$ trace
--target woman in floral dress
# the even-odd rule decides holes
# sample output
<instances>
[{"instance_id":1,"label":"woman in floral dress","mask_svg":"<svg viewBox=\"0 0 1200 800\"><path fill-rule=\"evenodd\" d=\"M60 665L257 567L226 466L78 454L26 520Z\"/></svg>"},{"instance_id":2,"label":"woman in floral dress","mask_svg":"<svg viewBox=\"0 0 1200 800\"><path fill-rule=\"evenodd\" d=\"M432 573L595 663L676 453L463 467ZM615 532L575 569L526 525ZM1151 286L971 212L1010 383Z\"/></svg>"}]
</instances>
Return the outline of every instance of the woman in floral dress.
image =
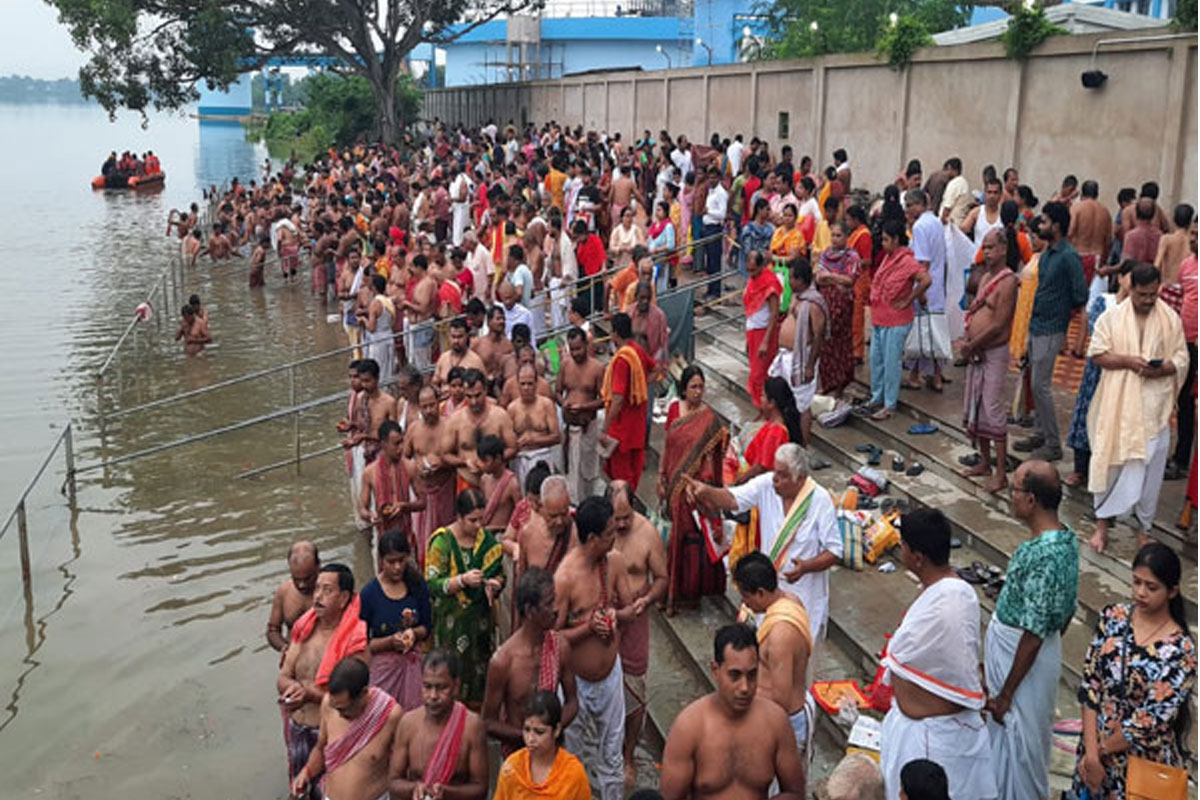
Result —
<instances>
[{"instance_id":1,"label":"woman in floral dress","mask_svg":"<svg viewBox=\"0 0 1200 800\"><path fill-rule=\"evenodd\" d=\"M829 337L822 348L819 366L821 393L838 397L854 377L853 335L854 287L860 271L860 259L856 250L847 246L847 235L843 222L833 222L830 226L830 246L821 252L815 282L829 309Z\"/></svg>"},{"instance_id":2,"label":"woman in floral dress","mask_svg":"<svg viewBox=\"0 0 1200 800\"><path fill-rule=\"evenodd\" d=\"M1126 771L1130 755L1177 767L1185 767L1185 739L1189 726L1188 701L1196 679L1196 647L1189 628L1180 586L1181 565L1179 557L1165 545L1155 542L1141 548L1133 561L1133 602L1110 605L1103 612L1085 660L1078 696L1083 708L1083 722L1073 794L1079 798L1087 789L1092 800L1124 800Z\"/></svg>"}]
</instances>

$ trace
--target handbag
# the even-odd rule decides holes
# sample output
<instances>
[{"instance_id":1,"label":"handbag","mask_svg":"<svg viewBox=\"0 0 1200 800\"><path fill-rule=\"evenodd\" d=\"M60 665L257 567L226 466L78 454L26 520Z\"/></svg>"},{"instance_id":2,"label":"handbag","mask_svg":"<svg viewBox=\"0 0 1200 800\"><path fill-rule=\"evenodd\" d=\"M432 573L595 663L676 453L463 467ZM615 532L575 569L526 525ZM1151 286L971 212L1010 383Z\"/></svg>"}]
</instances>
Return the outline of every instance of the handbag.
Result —
<instances>
[{"instance_id":1,"label":"handbag","mask_svg":"<svg viewBox=\"0 0 1200 800\"><path fill-rule=\"evenodd\" d=\"M1184 769L1159 763L1137 756L1129 755L1127 759L1126 776L1126 800L1184 800L1187 796L1188 775Z\"/></svg>"},{"instance_id":2,"label":"handbag","mask_svg":"<svg viewBox=\"0 0 1200 800\"><path fill-rule=\"evenodd\" d=\"M952 353L948 323L945 313L920 309L915 312L914 321L905 342L905 360L927 359L950 360Z\"/></svg>"},{"instance_id":3,"label":"handbag","mask_svg":"<svg viewBox=\"0 0 1200 800\"><path fill-rule=\"evenodd\" d=\"M1128 753L1125 778L1126 786L1126 800L1187 800L1188 777L1187 772L1182 768L1160 763ZM1127 698L1129 685L1127 667L1129 650L1132 645L1133 633L1131 618L1122 653L1122 691L1121 698L1128 711Z\"/></svg>"}]
</instances>

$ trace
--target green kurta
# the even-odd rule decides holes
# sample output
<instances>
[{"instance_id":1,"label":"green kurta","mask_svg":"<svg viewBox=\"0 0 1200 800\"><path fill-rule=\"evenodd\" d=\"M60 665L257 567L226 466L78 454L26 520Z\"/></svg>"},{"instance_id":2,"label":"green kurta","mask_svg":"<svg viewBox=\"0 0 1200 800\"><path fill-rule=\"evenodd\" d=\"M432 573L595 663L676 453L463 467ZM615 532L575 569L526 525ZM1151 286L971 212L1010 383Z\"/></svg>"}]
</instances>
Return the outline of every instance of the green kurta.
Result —
<instances>
[{"instance_id":1,"label":"green kurta","mask_svg":"<svg viewBox=\"0 0 1200 800\"><path fill-rule=\"evenodd\" d=\"M469 551L463 551L450 528L443 527L434 532L428 543L426 576L433 607L435 645L455 651L461 663L461 700L476 707L481 704L484 696L488 663L494 649L494 619L483 587L464 588L453 594L446 592L450 579L475 569L481 570L485 580L500 577L503 573L502 549L491 534L481 529L477 532L473 548Z\"/></svg>"}]
</instances>

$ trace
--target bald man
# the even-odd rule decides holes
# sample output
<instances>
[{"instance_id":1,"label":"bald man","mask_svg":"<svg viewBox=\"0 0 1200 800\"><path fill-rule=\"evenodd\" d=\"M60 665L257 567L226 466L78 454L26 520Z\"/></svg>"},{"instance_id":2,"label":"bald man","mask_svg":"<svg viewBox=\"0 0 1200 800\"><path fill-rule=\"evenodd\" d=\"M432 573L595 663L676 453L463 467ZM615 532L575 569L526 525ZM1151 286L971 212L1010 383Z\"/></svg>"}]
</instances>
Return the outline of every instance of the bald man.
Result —
<instances>
[{"instance_id":1,"label":"bald man","mask_svg":"<svg viewBox=\"0 0 1200 800\"><path fill-rule=\"evenodd\" d=\"M1050 796L1048 782L1056 692L1062 658L1062 637L1075 612L1078 582L1078 548L1075 533L1060 522L1057 511L1063 495L1057 470L1047 461L1028 460L1014 474L1011 502L1013 513L1028 529L1032 537L1018 546L1008 564L1007 577L987 630L984 649L991 750L1000 800Z\"/></svg>"},{"instance_id":2,"label":"bald man","mask_svg":"<svg viewBox=\"0 0 1200 800\"><path fill-rule=\"evenodd\" d=\"M290 578L282 582L275 590L266 633L267 641L274 650L281 652L286 649L292 624L312 606L313 594L320 565L319 553L316 546L308 541L297 541L290 546L287 561Z\"/></svg>"}]
</instances>

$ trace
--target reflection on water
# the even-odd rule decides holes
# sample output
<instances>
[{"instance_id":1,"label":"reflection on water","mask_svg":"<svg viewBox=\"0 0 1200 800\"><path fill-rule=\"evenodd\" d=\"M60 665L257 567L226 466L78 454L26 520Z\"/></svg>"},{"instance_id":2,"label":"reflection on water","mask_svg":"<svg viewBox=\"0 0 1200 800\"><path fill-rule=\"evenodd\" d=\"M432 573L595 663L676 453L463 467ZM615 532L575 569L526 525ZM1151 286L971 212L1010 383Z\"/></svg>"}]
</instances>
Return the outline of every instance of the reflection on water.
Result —
<instances>
[{"instance_id":1,"label":"reflection on water","mask_svg":"<svg viewBox=\"0 0 1200 800\"><path fill-rule=\"evenodd\" d=\"M278 797L286 794L274 683L278 660L263 638L271 591L285 575L285 549L298 537L316 541L325 560L346 560L364 580L371 565L365 542L350 522L344 467L336 454L244 482L231 477L245 469L284 459L295 450L293 423L283 419L81 476L76 514L69 513L59 492L61 458L28 500L32 583L23 597L15 528L0 545L0 696L7 700L0 722L0 773L11 796ZM325 323L325 309L300 286L284 287L269 273L266 291L250 295L243 266L199 266L185 275L179 294L200 293L209 311L215 344L202 358L185 359L172 339L177 311L166 308L131 336L101 387L93 374L162 270L173 246L163 235L167 211L199 199L199 187L254 176L266 153L245 142L239 126L202 125L183 117L155 116L145 131L133 117L110 124L101 112L86 107L14 107L0 112L0 135L13 152L32 155L12 160L6 183L21 189L0 196L0 234L7 256L0 267L0 344L5 374L17 378L0 384L0 505L16 497L66 418L77 421L76 457L83 466L285 407L290 401L287 373L100 424L97 410L127 407L341 345L338 329ZM109 149L155 150L168 178L161 193L93 192L87 184ZM338 356L296 370L296 397L301 401L343 389L344 360ZM303 414L298 428L303 451L329 445L341 407L334 404Z\"/></svg>"}]
</instances>

